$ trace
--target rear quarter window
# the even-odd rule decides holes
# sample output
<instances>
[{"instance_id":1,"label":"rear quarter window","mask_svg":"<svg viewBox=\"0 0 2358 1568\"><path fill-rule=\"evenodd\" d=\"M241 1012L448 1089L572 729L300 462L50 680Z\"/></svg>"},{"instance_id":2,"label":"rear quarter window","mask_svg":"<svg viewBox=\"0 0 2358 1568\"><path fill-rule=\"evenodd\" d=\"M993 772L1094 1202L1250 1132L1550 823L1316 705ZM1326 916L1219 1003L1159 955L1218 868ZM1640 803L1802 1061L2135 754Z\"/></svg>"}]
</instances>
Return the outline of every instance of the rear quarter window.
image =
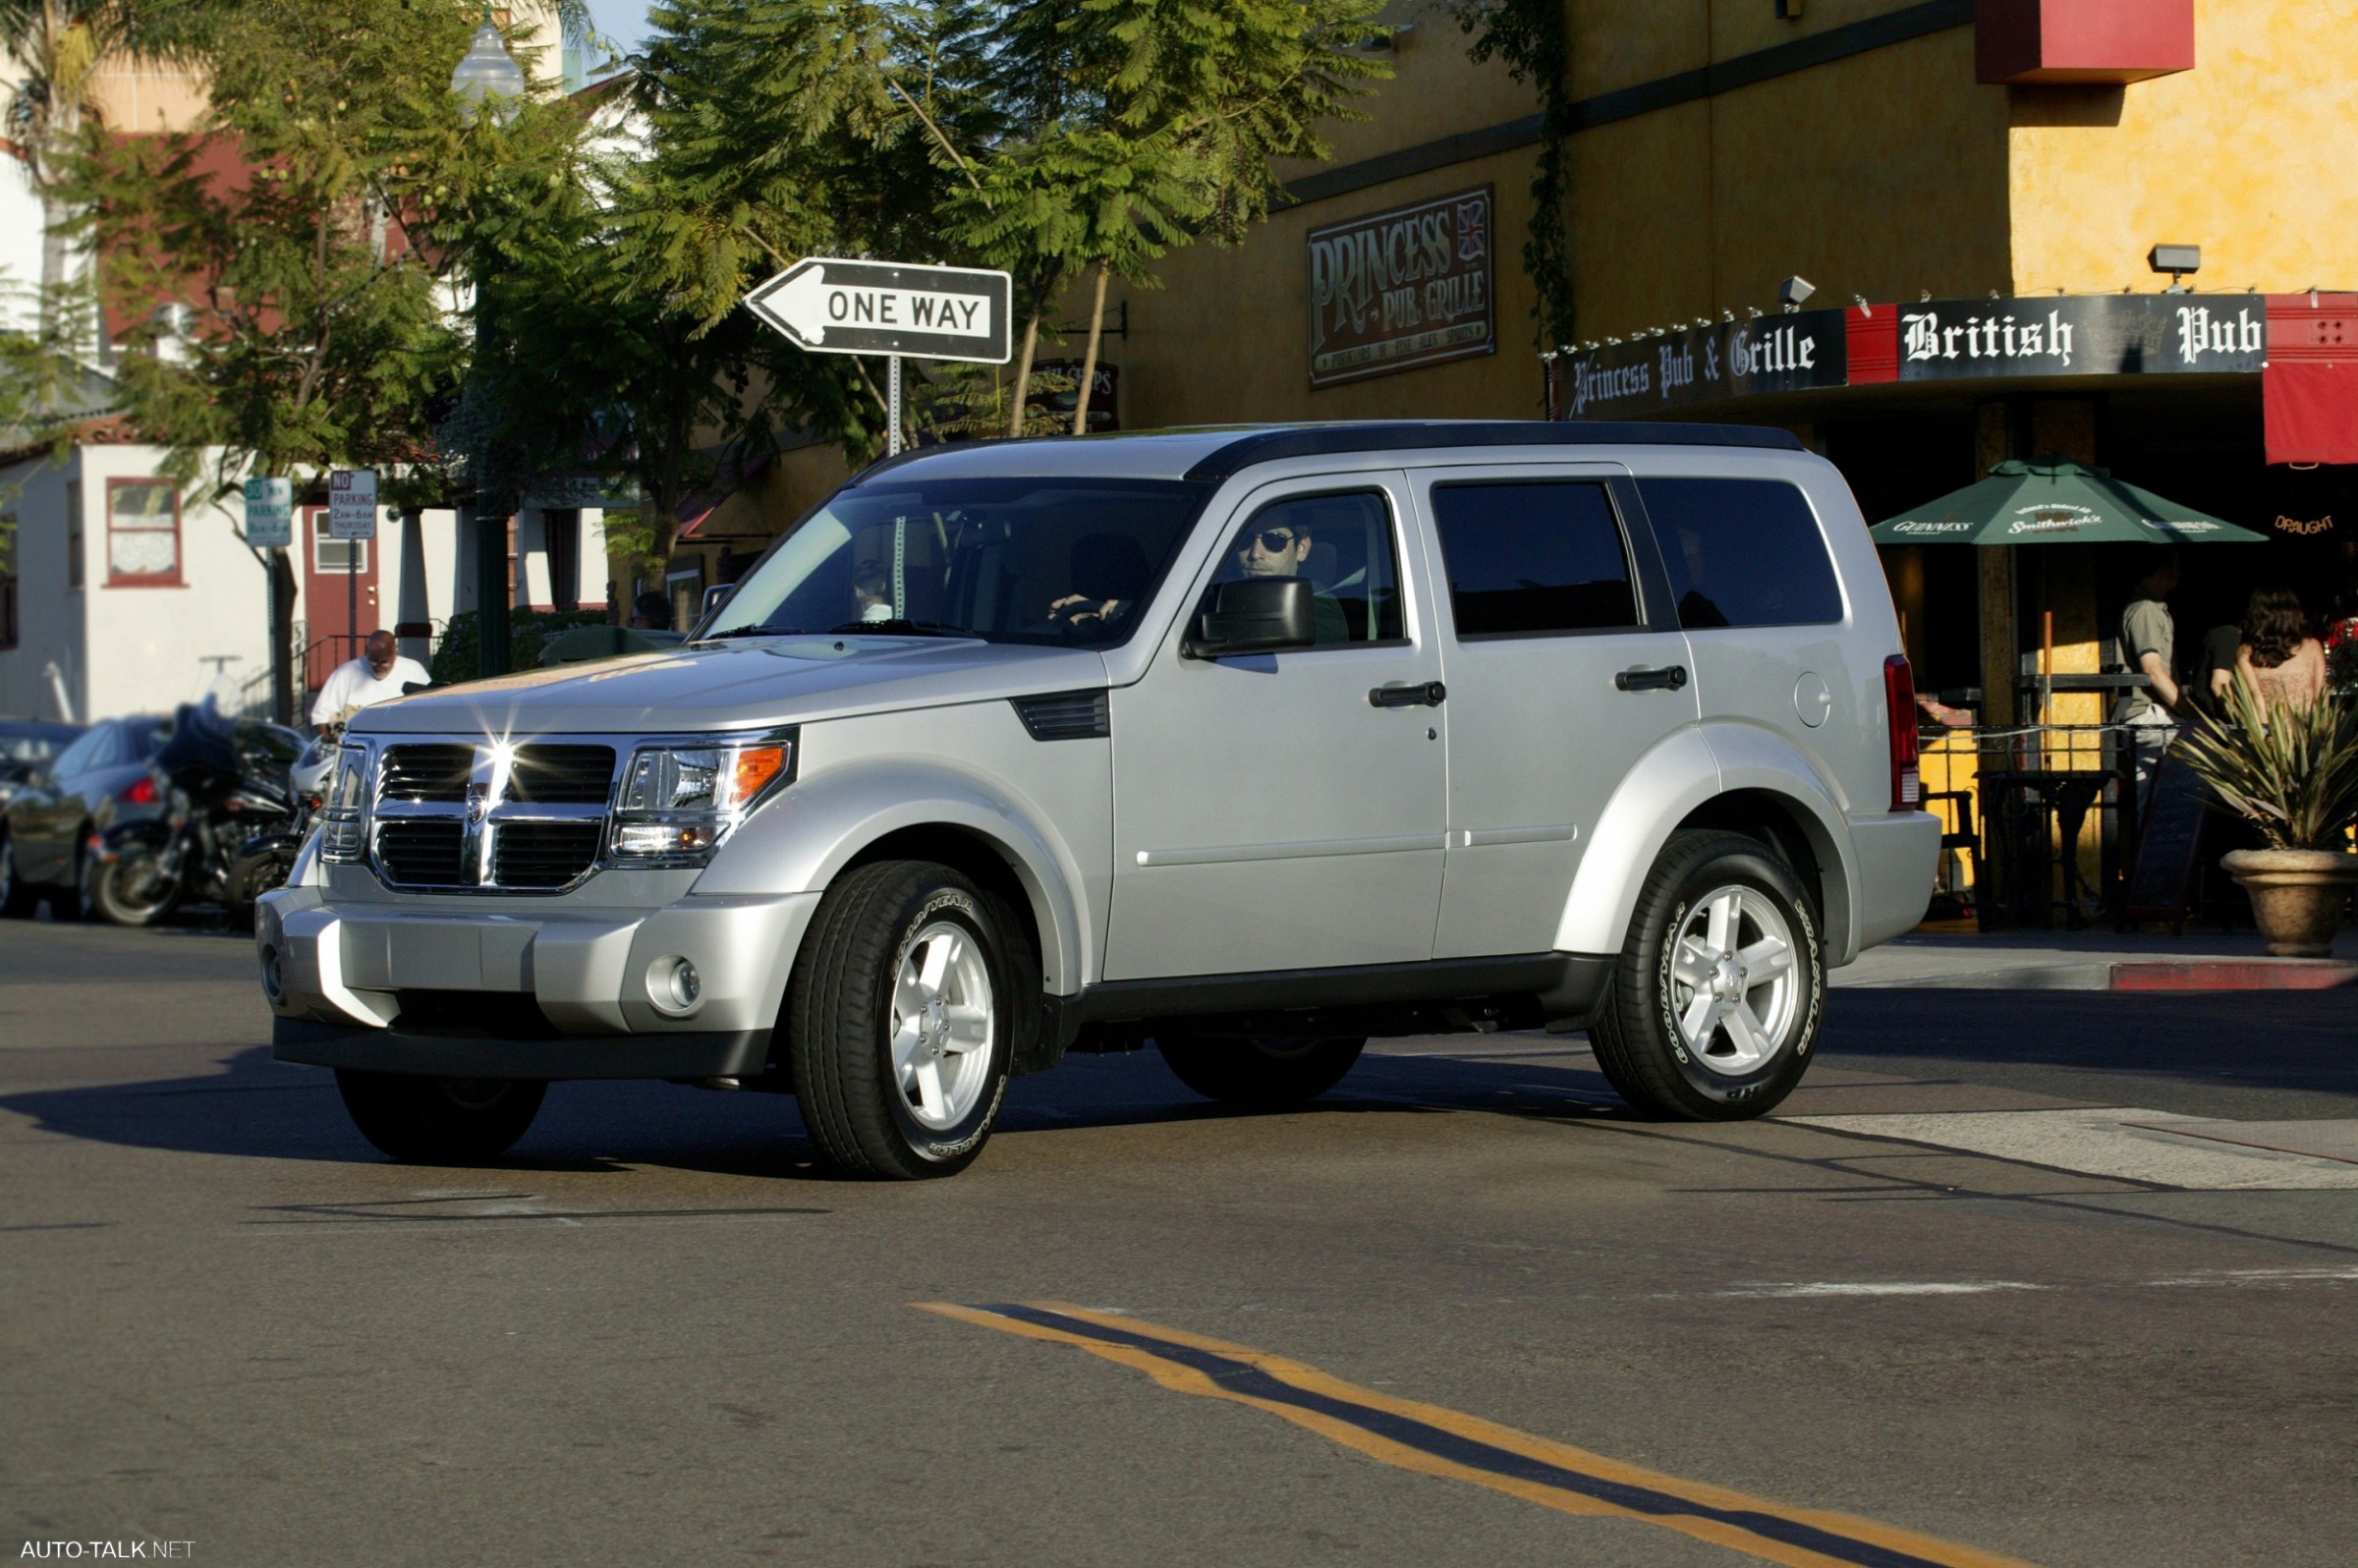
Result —
<instances>
[{"instance_id":1,"label":"rear quarter window","mask_svg":"<svg viewBox=\"0 0 2358 1568\"><path fill-rule=\"evenodd\" d=\"M1687 630L1829 624L1843 618L1842 594L1815 514L1799 487L1781 480L1701 477L1640 478L1639 490L1664 558L1681 626Z\"/></svg>"}]
</instances>

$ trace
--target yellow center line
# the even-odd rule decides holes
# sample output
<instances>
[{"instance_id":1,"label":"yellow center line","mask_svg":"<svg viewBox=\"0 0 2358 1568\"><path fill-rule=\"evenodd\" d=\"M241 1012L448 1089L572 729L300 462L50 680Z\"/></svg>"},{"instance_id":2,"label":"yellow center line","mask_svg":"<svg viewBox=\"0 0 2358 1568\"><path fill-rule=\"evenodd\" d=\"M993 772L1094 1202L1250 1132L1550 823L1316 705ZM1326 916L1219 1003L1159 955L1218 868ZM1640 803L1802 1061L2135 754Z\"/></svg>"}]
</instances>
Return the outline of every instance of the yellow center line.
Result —
<instances>
[{"instance_id":1,"label":"yellow center line","mask_svg":"<svg viewBox=\"0 0 2358 1568\"><path fill-rule=\"evenodd\" d=\"M1719 1486L1661 1474L1442 1407L1393 1397L1337 1379L1304 1363L1170 1327L1056 1302L978 1306L918 1302L918 1310L1037 1340L1070 1345L1140 1372L1172 1391L1226 1400L1259 1409L1397 1468L1476 1484L1576 1516L1633 1518L1794 1568L2028 1568L2017 1560L1842 1513L1797 1508Z\"/></svg>"}]
</instances>

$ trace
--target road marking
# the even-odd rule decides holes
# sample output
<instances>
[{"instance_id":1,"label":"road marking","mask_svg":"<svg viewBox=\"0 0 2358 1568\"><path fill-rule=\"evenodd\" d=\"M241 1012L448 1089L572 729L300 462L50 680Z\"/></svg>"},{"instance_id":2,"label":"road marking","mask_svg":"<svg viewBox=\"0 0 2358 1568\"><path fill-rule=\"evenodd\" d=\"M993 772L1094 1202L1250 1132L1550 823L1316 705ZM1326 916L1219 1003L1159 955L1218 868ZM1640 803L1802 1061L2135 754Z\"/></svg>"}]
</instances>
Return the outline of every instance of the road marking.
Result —
<instances>
[{"instance_id":1,"label":"road marking","mask_svg":"<svg viewBox=\"0 0 2358 1568\"><path fill-rule=\"evenodd\" d=\"M1873 1568L2022 1568L2020 1561L1847 1515L1792 1507L1717 1486L1666 1476L1445 1408L1405 1400L1341 1381L1302 1363L1118 1315L1052 1302L974 1306L919 1302L918 1309L987 1328L1077 1348L1148 1374L1166 1389L1249 1405L1400 1469L1469 1483L1577 1516L1632 1518L1792 1568L1855 1565Z\"/></svg>"},{"instance_id":2,"label":"road marking","mask_svg":"<svg viewBox=\"0 0 2358 1568\"><path fill-rule=\"evenodd\" d=\"M2005 1291L2043 1291L2055 1287L2024 1281L1997 1280L1992 1281L1925 1282L1805 1282L1736 1287L1712 1293L1720 1297L1761 1298L1875 1297L1970 1295Z\"/></svg>"}]
</instances>

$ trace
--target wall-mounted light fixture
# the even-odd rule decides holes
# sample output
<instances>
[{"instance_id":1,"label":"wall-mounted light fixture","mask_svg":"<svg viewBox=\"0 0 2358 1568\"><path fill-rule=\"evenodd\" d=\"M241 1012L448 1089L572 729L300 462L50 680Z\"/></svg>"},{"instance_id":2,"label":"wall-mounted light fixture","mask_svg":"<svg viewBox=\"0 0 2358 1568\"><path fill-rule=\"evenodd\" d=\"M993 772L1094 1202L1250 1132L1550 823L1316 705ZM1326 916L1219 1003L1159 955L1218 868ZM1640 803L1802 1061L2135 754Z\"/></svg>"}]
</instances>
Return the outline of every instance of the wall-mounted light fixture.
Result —
<instances>
[{"instance_id":1,"label":"wall-mounted light fixture","mask_svg":"<svg viewBox=\"0 0 2358 1568\"><path fill-rule=\"evenodd\" d=\"M2166 272L2172 275L2168 293L2190 293L2182 281L2182 275L2198 271L2201 264L2201 250L2199 246L2160 244L2152 248L2148 255L2149 268L2156 273Z\"/></svg>"},{"instance_id":2,"label":"wall-mounted light fixture","mask_svg":"<svg viewBox=\"0 0 2358 1568\"><path fill-rule=\"evenodd\" d=\"M1777 296L1786 313L1798 311L1801 307L1816 291L1815 285L1798 275L1786 278L1778 287Z\"/></svg>"}]
</instances>

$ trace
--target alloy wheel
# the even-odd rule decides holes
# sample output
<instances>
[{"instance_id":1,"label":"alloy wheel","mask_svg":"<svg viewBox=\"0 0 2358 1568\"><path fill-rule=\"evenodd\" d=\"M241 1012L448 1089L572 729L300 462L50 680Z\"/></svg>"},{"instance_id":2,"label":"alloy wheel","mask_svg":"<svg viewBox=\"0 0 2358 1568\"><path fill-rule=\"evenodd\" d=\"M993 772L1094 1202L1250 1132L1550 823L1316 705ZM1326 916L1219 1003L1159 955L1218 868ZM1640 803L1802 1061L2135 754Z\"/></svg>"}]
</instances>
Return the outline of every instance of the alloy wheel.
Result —
<instances>
[{"instance_id":1,"label":"alloy wheel","mask_svg":"<svg viewBox=\"0 0 2358 1568\"><path fill-rule=\"evenodd\" d=\"M1672 1010L1682 1041L1696 1061L1715 1074L1736 1078L1757 1072L1789 1044L1802 1020L1802 988L1793 933L1775 903L1761 891L1739 883L1720 886L1692 905L1673 939L1670 971Z\"/></svg>"},{"instance_id":2,"label":"alloy wheel","mask_svg":"<svg viewBox=\"0 0 2358 1568\"><path fill-rule=\"evenodd\" d=\"M894 983L889 1041L894 1082L915 1121L931 1132L956 1127L973 1111L988 1088L991 1072L994 1019L989 972L981 944L964 925L944 921L925 925L903 951Z\"/></svg>"}]
</instances>

